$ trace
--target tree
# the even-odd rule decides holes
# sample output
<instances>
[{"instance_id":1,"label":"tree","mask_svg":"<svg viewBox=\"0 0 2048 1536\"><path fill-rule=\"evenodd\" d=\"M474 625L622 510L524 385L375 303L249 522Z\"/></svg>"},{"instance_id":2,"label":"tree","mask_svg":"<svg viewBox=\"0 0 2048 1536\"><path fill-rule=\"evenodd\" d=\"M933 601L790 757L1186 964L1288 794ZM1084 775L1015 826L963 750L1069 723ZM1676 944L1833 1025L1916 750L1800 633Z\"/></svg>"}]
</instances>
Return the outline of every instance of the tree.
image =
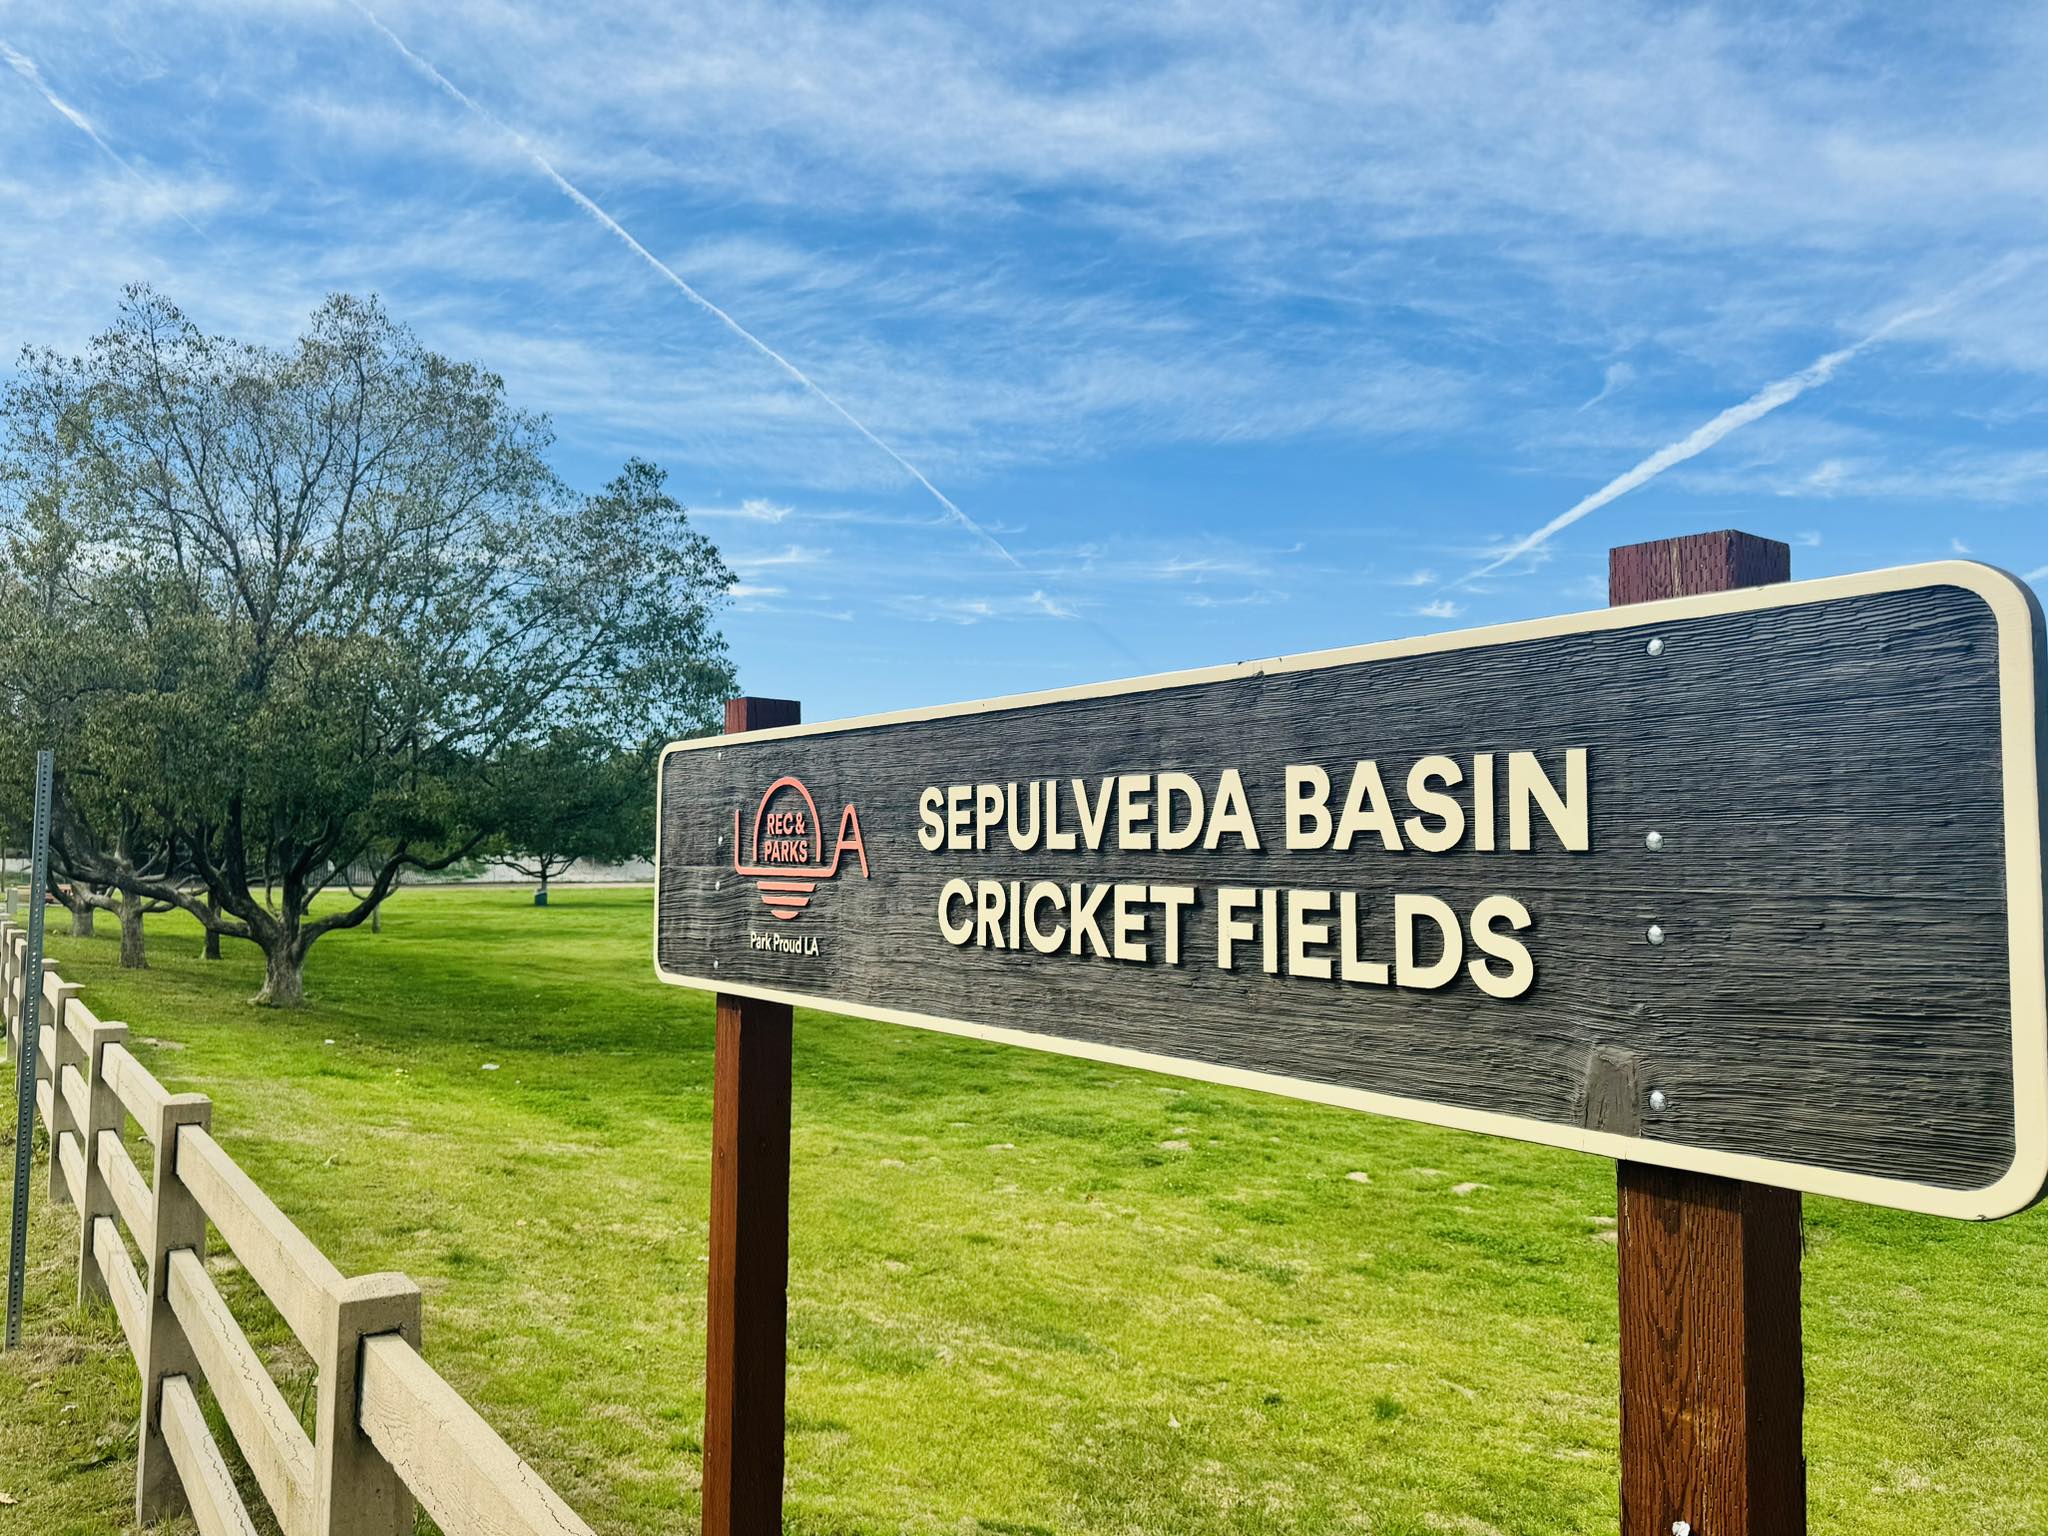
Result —
<instances>
[{"instance_id":1,"label":"tree","mask_svg":"<svg viewBox=\"0 0 2048 1536\"><path fill-rule=\"evenodd\" d=\"M96 909L113 911L118 919L120 932L120 964L122 968L140 969L148 967L143 917L173 910L173 904L167 901L145 902L143 898L124 891L111 894L87 891L83 898L84 909L89 913ZM79 930L74 917L74 935Z\"/></svg>"},{"instance_id":2,"label":"tree","mask_svg":"<svg viewBox=\"0 0 2048 1536\"><path fill-rule=\"evenodd\" d=\"M129 889L96 887L87 872L105 867L110 858L101 841L101 829L113 828L112 862L137 864L139 847L164 841L149 834L131 808L108 800L105 782L90 774L73 774L64 781L71 792L53 804L52 870L60 877L54 884L59 898L71 911L73 936L93 936L93 916L99 911L113 912L119 925L121 967L132 969L147 968L143 916L172 910L172 902L162 899L148 900ZM66 835L56 835L60 825Z\"/></svg>"},{"instance_id":3,"label":"tree","mask_svg":"<svg viewBox=\"0 0 2048 1536\"><path fill-rule=\"evenodd\" d=\"M619 862L650 853L653 842L653 751L623 752L602 738L586 732L561 730L539 744L514 748L502 758L501 788L504 795L502 859L509 867L538 883L534 904L547 905L549 881L580 859Z\"/></svg>"},{"instance_id":4,"label":"tree","mask_svg":"<svg viewBox=\"0 0 2048 1536\"><path fill-rule=\"evenodd\" d=\"M107 899L82 881L63 881L54 886L54 893L70 915L72 936L91 939L96 933L96 913Z\"/></svg>"},{"instance_id":5,"label":"tree","mask_svg":"<svg viewBox=\"0 0 2048 1536\"><path fill-rule=\"evenodd\" d=\"M212 932L257 943L267 960L259 1003L296 1004L311 946L370 917L404 869L444 869L503 835L505 765L565 731L624 746L710 727L733 678L715 616L733 576L647 463L633 459L601 494L576 495L546 465L547 422L510 406L496 374L428 351L373 300L330 297L293 347L277 350L205 334L163 297L137 287L82 357L28 353L0 409L0 483L23 514L0 569L0 619L24 633L0 665L12 778L38 736L63 741L56 840L73 877L189 912ZM314 905L355 864L370 874L363 894Z\"/></svg>"}]
</instances>

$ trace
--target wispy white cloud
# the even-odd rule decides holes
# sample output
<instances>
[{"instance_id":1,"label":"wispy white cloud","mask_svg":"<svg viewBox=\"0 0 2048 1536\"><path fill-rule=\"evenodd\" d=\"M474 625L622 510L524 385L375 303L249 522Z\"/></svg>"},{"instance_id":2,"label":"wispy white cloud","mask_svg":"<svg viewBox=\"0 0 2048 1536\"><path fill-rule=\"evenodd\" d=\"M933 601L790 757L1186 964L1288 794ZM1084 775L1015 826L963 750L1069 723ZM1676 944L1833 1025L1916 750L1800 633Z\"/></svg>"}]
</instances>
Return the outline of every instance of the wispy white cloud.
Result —
<instances>
[{"instance_id":1,"label":"wispy white cloud","mask_svg":"<svg viewBox=\"0 0 2048 1536\"><path fill-rule=\"evenodd\" d=\"M1284 565L1292 566L1307 547L1296 540L1283 544L1234 537L1227 533L1190 531L1161 548L1161 540L1115 536L1068 544L1051 544L1027 550L1034 563L1071 586L1199 586L1238 583L1272 582Z\"/></svg>"},{"instance_id":2,"label":"wispy white cloud","mask_svg":"<svg viewBox=\"0 0 2048 1536\"><path fill-rule=\"evenodd\" d=\"M1830 380L1843 365L1910 326L1937 315L2015 277L2033 266L2038 258L2032 253L2013 253L1932 302L1902 311L1853 343L1823 355L1807 367L1764 387L1745 401L1724 410L1682 438L1657 451L1518 541L1454 585L1482 578L1543 547L1558 533L1673 467L1706 451L1724 438Z\"/></svg>"},{"instance_id":3,"label":"wispy white cloud","mask_svg":"<svg viewBox=\"0 0 2048 1536\"><path fill-rule=\"evenodd\" d=\"M2023 579L2031 583L2037 583L2048 581L2048 565L2044 565L2027 573Z\"/></svg>"},{"instance_id":4,"label":"wispy white cloud","mask_svg":"<svg viewBox=\"0 0 2048 1536\"><path fill-rule=\"evenodd\" d=\"M1804 486L1816 494L1829 495L1841 487L1848 474L1848 466L1842 459L1830 458L1819 465L1805 477Z\"/></svg>"},{"instance_id":5,"label":"wispy white cloud","mask_svg":"<svg viewBox=\"0 0 2048 1536\"><path fill-rule=\"evenodd\" d=\"M901 617L928 622L947 622L968 627L988 620L1035 618L1070 620L1082 617L1076 606L1041 589L1020 595L977 596L953 596L919 593L891 595L885 605Z\"/></svg>"},{"instance_id":6,"label":"wispy white cloud","mask_svg":"<svg viewBox=\"0 0 2048 1536\"><path fill-rule=\"evenodd\" d=\"M1582 412L1602 402L1629 384L1636 374L1632 365L1625 361L1617 361L1608 365L1604 372L1602 385L1599 391L1584 401L1578 408Z\"/></svg>"},{"instance_id":7,"label":"wispy white cloud","mask_svg":"<svg viewBox=\"0 0 2048 1536\"><path fill-rule=\"evenodd\" d=\"M1562 596L1568 605L1584 604L1588 606L1604 605L1607 601L1609 593L1608 577L1604 571L1585 573L1562 589Z\"/></svg>"},{"instance_id":8,"label":"wispy white cloud","mask_svg":"<svg viewBox=\"0 0 2048 1536\"><path fill-rule=\"evenodd\" d=\"M1680 235L1747 246L1794 231L1924 227L1929 203L1972 224L1987 213L1971 190L2039 191L2048 175L1999 124L2039 122L2029 74L2041 53L2024 22L1899 26L1905 46L1972 80L1972 96L1906 97L1894 72L1812 68L1868 47L1854 11L1775 16L1764 47L1752 16L1720 9L1667 10L1596 0L1564 7L1511 2L1468 13L1392 3L1335 15L1315 5L1271 5L1250 16L1231 8L1130 5L1106 39L1096 7L1054 0L1025 14L859 11L796 0L778 7L771 47L756 23L716 7L619 7L600 30L567 13L458 0L408 21L445 53L460 39L476 70L505 81L523 116L547 123L563 165L613 169L627 180L866 208L974 208L999 217L1015 204L1014 188L1106 190L1099 217L1158 222L1183 236L1273 241L1268 209L1375 206L1406 235L1498 223L1503 209L1607 236ZM602 121L577 124L563 104L605 100ZM1299 219L1295 240L1340 238ZM1114 67L1070 66L1114 52ZM1598 174L1587 173L1587 146L1599 145Z\"/></svg>"},{"instance_id":9,"label":"wispy white cloud","mask_svg":"<svg viewBox=\"0 0 2048 1536\"><path fill-rule=\"evenodd\" d=\"M792 544L778 551L768 552L747 552L725 551L726 563L744 574L769 569L816 565L828 555L830 551Z\"/></svg>"},{"instance_id":10,"label":"wispy white cloud","mask_svg":"<svg viewBox=\"0 0 2048 1536\"><path fill-rule=\"evenodd\" d=\"M1195 556L1172 555L1160 560L1155 568L1156 578L1166 581L1200 581L1221 576L1241 577L1262 575L1271 571L1270 556L1247 554L1233 555L1210 554ZM1274 554L1285 555L1298 552L1300 546L1292 546Z\"/></svg>"},{"instance_id":11,"label":"wispy white cloud","mask_svg":"<svg viewBox=\"0 0 2048 1536\"><path fill-rule=\"evenodd\" d=\"M14 72L36 89L54 109L85 135L111 159L127 169L127 162L111 148L86 116L61 98L46 84L36 63L0 40L0 60L4 60Z\"/></svg>"},{"instance_id":12,"label":"wispy white cloud","mask_svg":"<svg viewBox=\"0 0 2048 1536\"><path fill-rule=\"evenodd\" d=\"M836 624L849 624L857 621L858 615L853 608L822 609L763 604L760 611L771 613L789 614Z\"/></svg>"},{"instance_id":13,"label":"wispy white cloud","mask_svg":"<svg viewBox=\"0 0 2048 1536\"><path fill-rule=\"evenodd\" d=\"M2037 501L2048 486L2048 449L1991 447L1978 442L1932 445L1908 437L1896 442L1880 442L1853 461L1834 460L1825 485L1816 491L1813 472L1789 462L1777 448L1711 468L1692 467L1682 472L1683 483L1690 492L1717 496L1766 496L1789 500L1820 499L1832 503L1928 502L1996 508Z\"/></svg>"},{"instance_id":14,"label":"wispy white cloud","mask_svg":"<svg viewBox=\"0 0 2048 1536\"><path fill-rule=\"evenodd\" d=\"M723 520L727 519L775 524L785 521L794 510L791 506L760 498L748 498L735 507L717 506L697 506L690 509L689 516L700 519Z\"/></svg>"},{"instance_id":15,"label":"wispy white cloud","mask_svg":"<svg viewBox=\"0 0 2048 1536\"><path fill-rule=\"evenodd\" d=\"M282 342L327 289L376 290L435 347L502 371L514 401L551 413L570 477L595 484L628 452L661 460L700 524L738 554L831 547L829 562L739 569L743 585L789 590L745 599L735 647L798 649L806 626L861 622L863 688L971 693L985 668L1103 670L1029 595L1126 622L1162 666L1206 642L1284 650L1306 638L1368 638L1440 594L1489 617L1590 592L1593 553L1561 537L1445 594L1434 589L1760 382L1857 335L1815 330L1887 293L1937 293L2006 250L2048 246L2048 18L2028 7L1873 15L1860 4L1774 11L1600 0L1206 6L1134 0L1111 23L1081 0L993 10L777 0L770 18L703 0L618 0L602 20L528 0L367 0L683 280L788 354L1032 567L1007 572L889 459L639 262L606 259L612 230L565 209L518 144L400 66L349 8L208 3L179 11L114 0L107 7L15 6L5 41L149 181L121 167L12 64L0 72L0 357L24 341L75 347L106 321L121 283L151 279L210 328ZM1701 525L1809 523L1847 558L1884 562L1926 547L1929 510L1970 505L1973 544L1993 549L2048 491L2048 283L2027 280L1915 323L1911 347L1869 352L1799 410L1776 410L1664 475L1660 511L1696 506ZM891 654L889 592L959 603L981 630ZM198 219L223 252L185 236L172 211ZM1009 645L1028 618L1049 644Z\"/></svg>"},{"instance_id":16,"label":"wispy white cloud","mask_svg":"<svg viewBox=\"0 0 2048 1536\"><path fill-rule=\"evenodd\" d=\"M617 219L559 171L553 162L520 133L451 82L435 65L412 49L360 0L348 2L413 67L466 110L507 134L523 153L567 198L614 236L664 280L791 379L908 475L947 511L957 523L1016 570L1026 568L1000 540L959 507L919 468L796 364L700 292L624 227Z\"/></svg>"},{"instance_id":17,"label":"wispy white cloud","mask_svg":"<svg viewBox=\"0 0 2048 1536\"><path fill-rule=\"evenodd\" d=\"M1417 607L1414 613L1423 617L1440 620L1448 620L1460 616L1465 610L1465 606L1443 598L1438 598Z\"/></svg>"},{"instance_id":18,"label":"wispy white cloud","mask_svg":"<svg viewBox=\"0 0 2048 1536\"><path fill-rule=\"evenodd\" d=\"M1950 541L1950 549L1953 554L1960 556L1968 556L1972 554L1971 548L1959 537L1952 537Z\"/></svg>"},{"instance_id":19,"label":"wispy white cloud","mask_svg":"<svg viewBox=\"0 0 2048 1536\"><path fill-rule=\"evenodd\" d=\"M147 190L156 191L153 179L125 156L116 151L86 115L60 96L47 84L35 62L0 39L0 58L19 76L40 93L48 104L82 134L108 159ZM174 207L167 210L200 237L212 244L212 239L182 211Z\"/></svg>"}]
</instances>

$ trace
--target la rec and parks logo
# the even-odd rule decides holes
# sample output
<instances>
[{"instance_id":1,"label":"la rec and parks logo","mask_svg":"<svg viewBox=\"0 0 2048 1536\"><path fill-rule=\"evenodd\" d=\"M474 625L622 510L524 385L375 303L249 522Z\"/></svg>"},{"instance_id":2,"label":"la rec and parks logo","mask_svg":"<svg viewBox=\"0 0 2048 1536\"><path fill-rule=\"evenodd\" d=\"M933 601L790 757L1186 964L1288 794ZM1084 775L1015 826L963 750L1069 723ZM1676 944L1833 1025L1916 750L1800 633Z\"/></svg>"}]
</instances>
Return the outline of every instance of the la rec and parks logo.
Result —
<instances>
[{"instance_id":1,"label":"la rec and parks logo","mask_svg":"<svg viewBox=\"0 0 2048 1536\"><path fill-rule=\"evenodd\" d=\"M775 780L764 793L755 812L750 836L743 845L741 834L742 811L734 810L733 865L735 874L755 882L762 901L778 921L793 921L807 908L821 883L835 878L848 851L857 857L863 880L871 877L857 812L851 801L843 807L829 862L823 859L821 824L815 799L799 778L788 774Z\"/></svg>"}]
</instances>

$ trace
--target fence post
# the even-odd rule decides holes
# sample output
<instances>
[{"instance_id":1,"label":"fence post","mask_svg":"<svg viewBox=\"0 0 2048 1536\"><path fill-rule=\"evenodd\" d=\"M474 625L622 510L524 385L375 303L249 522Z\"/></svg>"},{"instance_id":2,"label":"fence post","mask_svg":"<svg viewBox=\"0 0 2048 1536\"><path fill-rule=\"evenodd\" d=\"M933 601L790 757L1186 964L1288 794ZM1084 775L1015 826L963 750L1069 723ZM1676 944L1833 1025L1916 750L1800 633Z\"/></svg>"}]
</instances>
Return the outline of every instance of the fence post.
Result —
<instances>
[{"instance_id":1,"label":"fence post","mask_svg":"<svg viewBox=\"0 0 2048 1536\"><path fill-rule=\"evenodd\" d=\"M56 1080L52 1071L51 1053L42 1051L39 1044L36 1061L37 1077L50 1079L53 1095L56 1090ZM26 988L30 981L25 975L23 983L24 991L17 1014L17 1036L26 1017ZM47 1001L39 1011L38 1034L45 1028L50 1026L52 1010ZM57 972L57 961L47 958L43 962L43 974L46 979ZM24 934L22 951L25 971L26 951L26 937ZM53 1141L50 1156L56 1156L56 1145Z\"/></svg>"},{"instance_id":2,"label":"fence post","mask_svg":"<svg viewBox=\"0 0 2048 1536\"><path fill-rule=\"evenodd\" d=\"M341 1280L325 1292L319 1351L314 1355L318 1378L315 1432L315 1477L313 1536L410 1536L414 1528L414 1499L400 1477L361 1430L359 1413L362 1342L367 1337L398 1333L417 1351L421 1332L421 1294L418 1287L403 1274L379 1274Z\"/></svg>"},{"instance_id":3,"label":"fence post","mask_svg":"<svg viewBox=\"0 0 2048 1536\"><path fill-rule=\"evenodd\" d=\"M15 941L19 930L10 919L0 920L0 1023L4 1023L4 1035L10 1061L16 1059L14 1012Z\"/></svg>"},{"instance_id":4,"label":"fence post","mask_svg":"<svg viewBox=\"0 0 2048 1536\"><path fill-rule=\"evenodd\" d=\"M141 1422L138 1436L137 1519L142 1524L186 1511L187 1501L162 1433L162 1383L166 1376L185 1375L196 1383L204 1377L170 1305L168 1294L169 1255L184 1248L203 1258L207 1223L204 1212L177 1175L177 1141L182 1126L210 1127L211 1100L199 1094L169 1095L159 1109L155 1126L150 1233L137 1235L148 1272L148 1294L141 1377Z\"/></svg>"},{"instance_id":5,"label":"fence post","mask_svg":"<svg viewBox=\"0 0 2048 1536\"><path fill-rule=\"evenodd\" d=\"M22 1004L20 979L25 957L26 933L19 926L9 922L4 927L5 979L4 995L0 995L0 1010L4 1010L8 1045L12 1058L18 1060L20 1052L18 1021Z\"/></svg>"},{"instance_id":6,"label":"fence post","mask_svg":"<svg viewBox=\"0 0 2048 1536\"><path fill-rule=\"evenodd\" d=\"M784 1453L792 1054L792 1012L790 1006L719 994L716 999L716 1021L705 1411L701 1491L704 1536L780 1536ZM794 701L743 697L726 702L727 734L800 723L800 705Z\"/></svg>"},{"instance_id":7,"label":"fence post","mask_svg":"<svg viewBox=\"0 0 2048 1536\"><path fill-rule=\"evenodd\" d=\"M1667 1536L1687 1528L1704 1536L1802 1536L1806 1529L1800 1294L1800 1195L1794 1191L1625 1161L1617 1164L1621 1401L1621 1529L1624 1536ZM1732 531L1656 541L1610 550L1610 605L1725 591L1790 580L1790 549L1782 543Z\"/></svg>"},{"instance_id":8,"label":"fence post","mask_svg":"<svg viewBox=\"0 0 2048 1536\"><path fill-rule=\"evenodd\" d=\"M49 1200L54 1204L71 1205L70 1189L64 1177L61 1154L65 1133L80 1134L69 1102L63 1091L63 1070L68 1065L78 1072L86 1065L87 1055L66 1026L66 1012L81 990L77 984L54 983L44 987L45 1015L50 1024L53 1048L49 1054L50 1080L52 1089L51 1108L47 1129L49 1138Z\"/></svg>"},{"instance_id":9,"label":"fence post","mask_svg":"<svg viewBox=\"0 0 2048 1536\"><path fill-rule=\"evenodd\" d=\"M18 1053L22 1052L21 1023L25 1013L28 980L26 974L27 937L25 931L17 930L13 937L13 957L12 980L7 999L9 1025L8 1034L10 1046ZM45 958L43 969L45 976L57 971L57 961ZM38 1060L39 1071L47 1070L48 1062L39 1051ZM46 1015L40 1023L49 1022Z\"/></svg>"},{"instance_id":10,"label":"fence post","mask_svg":"<svg viewBox=\"0 0 2048 1536\"><path fill-rule=\"evenodd\" d=\"M93 1224L99 1216L118 1217L118 1208L98 1164L99 1135L104 1131L120 1132L125 1110L102 1074L106 1046L127 1041L129 1032L126 1024L102 1022L94 1024L89 1043L88 1118L80 1133L85 1156L86 1173L80 1212L79 1304L108 1300L107 1288L94 1254Z\"/></svg>"},{"instance_id":11,"label":"fence post","mask_svg":"<svg viewBox=\"0 0 2048 1536\"><path fill-rule=\"evenodd\" d=\"M4 1001L7 1023L7 1037L9 1048L19 1056L22 1050L20 1027L25 1008L27 992L26 987L27 932L18 926L10 926L7 935L7 984ZM58 969L54 959L44 959L44 972L48 974ZM48 1065L39 1058L39 1066Z\"/></svg>"}]
</instances>

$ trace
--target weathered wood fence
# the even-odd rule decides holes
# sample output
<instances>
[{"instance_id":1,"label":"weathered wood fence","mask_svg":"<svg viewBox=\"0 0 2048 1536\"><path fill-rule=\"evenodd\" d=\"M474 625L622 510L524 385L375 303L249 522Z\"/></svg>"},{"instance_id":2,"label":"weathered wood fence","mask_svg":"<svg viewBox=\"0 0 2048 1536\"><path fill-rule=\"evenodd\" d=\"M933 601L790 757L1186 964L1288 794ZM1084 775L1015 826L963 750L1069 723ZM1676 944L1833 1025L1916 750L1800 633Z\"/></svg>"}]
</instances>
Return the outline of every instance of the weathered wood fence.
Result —
<instances>
[{"instance_id":1,"label":"weathered wood fence","mask_svg":"<svg viewBox=\"0 0 2048 1536\"><path fill-rule=\"evenodd\" d=\"M50 1143L48 1198L79 1213L78 1300L112 1304L141 1378L136 1515L145 1522L188 1510L203 1536L255 1536L255 1527L197 1397L204 1384L285 1536L411 1536L416 1500L449 1536L588 1536L589 1528L420 1355L421 1291L401 1273L347 1277L283 1214L210 1134L211 1103L204 1095L168 1093L128 1049L126 1025L100 1021L48 960L40 979L26 976L26 932L0 920L0 1010L4 1010L9 1058L19 1071L24 999L32 980L42 992L35 1100ZM314 1431L305 1431L214 1285L204 1261L210 1223L312 1357L317 1375ZM131 1118L149 1145L149 1179L130 1156L126 1127Z\"/></svg>"}]
</instances>

